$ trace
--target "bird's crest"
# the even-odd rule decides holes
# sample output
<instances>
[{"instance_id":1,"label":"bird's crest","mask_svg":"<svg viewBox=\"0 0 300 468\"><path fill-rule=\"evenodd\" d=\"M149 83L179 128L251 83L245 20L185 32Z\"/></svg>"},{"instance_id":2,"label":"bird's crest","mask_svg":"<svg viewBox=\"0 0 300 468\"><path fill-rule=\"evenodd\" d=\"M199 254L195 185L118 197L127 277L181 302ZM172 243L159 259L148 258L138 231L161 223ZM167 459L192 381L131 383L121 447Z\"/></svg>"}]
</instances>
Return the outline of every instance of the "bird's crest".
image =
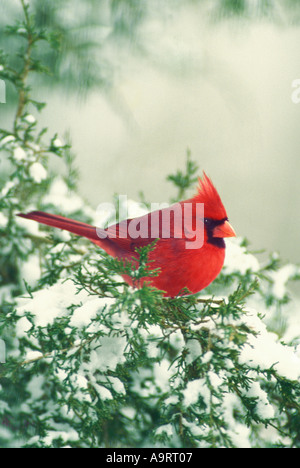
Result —
<instances>
[{"instance_id":1,"label":"bird's crest","mask_svg":"<svg viewBox=\"0 0 300 468\"><path fill-rule=\"evenodd\" d=\"M198 179L199 181L198 191L192 200L197 203L204 203L204 216L218 220L218 219L222 219L227 218L227 214L225 208L217 191L210 178L203 171L203 177Z\"/></svg>"}]
</instances>

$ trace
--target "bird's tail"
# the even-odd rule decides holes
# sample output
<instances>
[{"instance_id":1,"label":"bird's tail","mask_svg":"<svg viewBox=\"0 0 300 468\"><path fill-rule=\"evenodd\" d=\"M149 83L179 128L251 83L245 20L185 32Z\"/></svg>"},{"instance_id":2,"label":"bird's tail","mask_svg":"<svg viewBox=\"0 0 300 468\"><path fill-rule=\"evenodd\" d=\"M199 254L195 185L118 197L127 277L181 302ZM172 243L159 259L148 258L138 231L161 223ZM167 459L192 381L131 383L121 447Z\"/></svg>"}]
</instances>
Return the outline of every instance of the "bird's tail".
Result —
<instances>
[{"instance_id":1,"label":"bird's tail","mask_svg":"<svg viewBox=\"0 0 300 468\"><path fill-rule=\"evenodd\" d=\"M33 220L46 225L62 229L68 231L77 235L85 237L94 242L97 241L99 242L99 237L97 233L98 229L94 226L84 223L80 222L64 217L47 213L40 211L34 211L27 214L19 213L18 216L27 219Z\"/></svg>"}]
</instances>

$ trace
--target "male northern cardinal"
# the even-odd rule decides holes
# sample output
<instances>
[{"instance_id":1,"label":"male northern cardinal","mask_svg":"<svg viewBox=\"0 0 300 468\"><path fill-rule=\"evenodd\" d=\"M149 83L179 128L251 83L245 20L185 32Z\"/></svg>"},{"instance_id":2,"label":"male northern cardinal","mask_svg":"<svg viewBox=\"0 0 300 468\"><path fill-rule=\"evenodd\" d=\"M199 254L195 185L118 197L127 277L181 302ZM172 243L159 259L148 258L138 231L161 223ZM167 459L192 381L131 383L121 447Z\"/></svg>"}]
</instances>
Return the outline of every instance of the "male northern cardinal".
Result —
<instances>
[{"instance_id":1,"label":"male northern cardinal","mask_svg":"<svg viewBox=\"0 0 300 468\"><path fill-rule=\"evenodd\" d=\"M66 230L77 235L85 237L114 257L131 261L138 265L139 253L135 250L156 241L154 248L150 251L148 259L151 270L159 269L158 276L150 276L137 283L131 276L123 275L124 279L132 286L140 288L145 281L152 286L164 291L164 295L172 297L184 294L195 294L209 285L219 274L223 265L225 256L225 243L223 238L235 236L235 232L229 223L226 211L216 189L204 172L202 179L199 178L199 184L198 191L193 198L178 203L170 207L155 211L131 220L129 219L104 229L97 228L93 226L60 216L38 211L17 215L24 218L34 220L40 223ZM202 211L198 207L204 207Z\"/></svg>"}]
</instances>

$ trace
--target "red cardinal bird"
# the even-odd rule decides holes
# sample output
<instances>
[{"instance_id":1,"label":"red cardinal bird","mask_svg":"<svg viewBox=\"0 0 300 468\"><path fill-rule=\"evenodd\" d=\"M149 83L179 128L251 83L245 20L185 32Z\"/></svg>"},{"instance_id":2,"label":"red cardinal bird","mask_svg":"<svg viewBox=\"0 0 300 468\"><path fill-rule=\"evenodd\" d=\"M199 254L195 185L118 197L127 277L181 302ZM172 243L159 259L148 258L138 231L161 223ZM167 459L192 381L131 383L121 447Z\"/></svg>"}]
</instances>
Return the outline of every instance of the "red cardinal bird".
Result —
<instances>
[{"instance_id":1,"label":"red cardinal bird","mask_svg":"<svg viewBox=\"0 0 300 468\"><path fill-rule=\"evenodd\" d=\"M131 277L124 275L124 279L132 286L139 287L145 282L163 291L165 296L172 297L188 293L195 294L209 285L219 274L223 266L225 255L225 243L223 238L235 236L235 232L229 223L226 211L216 189L204 172L203 178L199 180L198 191L194 197L188 200L180 202L168 208L161 209L137 218L125 220L106 229L102 229L60 216L38 211L17 215L24 218L34 220L40 223L66 230L70 232L87 238L114 257L125 259L138 264L139 255L136 249L147 245L156 240L155 248L149 253L149 268L154 269L159 268L159 275L145 278L138 285Z\"/></svg>"}]
</instances>

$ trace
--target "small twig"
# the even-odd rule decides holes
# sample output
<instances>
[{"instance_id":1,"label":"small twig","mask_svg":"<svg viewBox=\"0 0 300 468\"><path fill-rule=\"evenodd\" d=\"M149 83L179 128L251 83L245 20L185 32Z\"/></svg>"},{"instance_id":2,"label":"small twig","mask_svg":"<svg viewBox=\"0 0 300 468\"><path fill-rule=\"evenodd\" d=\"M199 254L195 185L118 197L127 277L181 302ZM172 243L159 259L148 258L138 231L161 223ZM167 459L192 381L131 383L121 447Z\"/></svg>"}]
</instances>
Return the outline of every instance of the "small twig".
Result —
<instances>
[{"instance_id":1,"label":"small twig","mask_svg":"<svg viewBox=\"0 0 300 468\"><path fill-rule=\"evenodd\" d=\"M226 303L225 299L221 299L207 298L209 299L202 298L198 298L197 301L197 303L211 304L224 305Z\"/></svg>"},{"instance_id":2,"label":"small twig","mask_svg":"<svg viewBox=\"0 0 300 468\"><path fill-rule=\"evenodd\" d=\"M84 347L86 345L90 343L96 338L97 338L97 335L93 335L93 336L88 339L87 339L79 344L75 345L75 344L67 348L65 348L61 350L54 350L31 359L28 359L19 363L20 366L27 365L36 362L43 359L47 359L49 357L54 357L56 352L57 353L66 353L72 350L76 349L76 352L80 352Z\"/></svg>"},{"instance_id":3,"label":"small twig","mask_svg":"<svg viewBox=\"0 0 300 468\"><path fill-rule=\"evenodd\" d=\"M23 10L28 33L27 36L27 46L26 51L24 57L24 66L22 71L20 75L21 87L19 93L19 97L18 106L14 122L14 126L15 136L18 132L18 121L22 115L26 104L28 100L28 94L26 90L26 83L30 70L30 66L31 54L34 43L34 39L31 33L29 32L30 28L30 19L28 14L28 10L24 0L20 0Z\"/></svg>"}]
</instances>

